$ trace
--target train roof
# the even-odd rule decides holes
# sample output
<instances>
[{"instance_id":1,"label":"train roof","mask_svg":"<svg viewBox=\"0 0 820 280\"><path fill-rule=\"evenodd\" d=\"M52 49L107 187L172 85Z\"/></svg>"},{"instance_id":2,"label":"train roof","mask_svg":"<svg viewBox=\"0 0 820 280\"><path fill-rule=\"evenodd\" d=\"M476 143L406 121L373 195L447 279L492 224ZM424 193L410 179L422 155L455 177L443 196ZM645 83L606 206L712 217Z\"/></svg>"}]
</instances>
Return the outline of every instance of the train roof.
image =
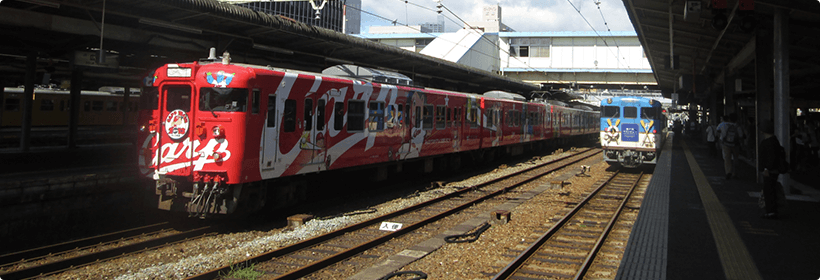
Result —
<instances>
[{"instance_id":1,"label":"train roof","mask_svg":"<svg viewBox=\"0 0 820 280\"><path fill-rule=\"evenodd\" d=\"M624 103L637 103L643 105L647 105L653 107L661 107L661 102L657 100L651 98L636 96L614 96L616 97L611 97L601 100L601 106L619 106Z\"/></svg>"},{"instance_id":2,"label":"train roof","mask_svg":"<svg viewBox=\"0 0 820 280\"><path fill-rule=\"evenodd\" d=\"M59 89L41 88L35 88L34 93L37 94L63 94L67 95L70 94L70 90ZM109 92L103 91L82 90L81 95L107 96L122 96L122 94L117 94ZM18 87L4 87L4 93L20 94L24 93L24 88ZM133 97L136 97L138 95L132 94Z\"/></svg>"}]
</instances>

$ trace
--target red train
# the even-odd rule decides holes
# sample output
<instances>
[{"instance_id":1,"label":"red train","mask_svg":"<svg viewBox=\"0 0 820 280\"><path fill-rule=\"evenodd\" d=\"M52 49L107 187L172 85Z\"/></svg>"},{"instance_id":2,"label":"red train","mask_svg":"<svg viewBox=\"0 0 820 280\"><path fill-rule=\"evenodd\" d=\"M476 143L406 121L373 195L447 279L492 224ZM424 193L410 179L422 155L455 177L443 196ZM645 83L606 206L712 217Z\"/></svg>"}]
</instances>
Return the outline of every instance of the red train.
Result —
<instances>
[{"instance_id":1,"label":"red train","mask_svg":"<svg viewBox=\"0 0 820 280\"><path fill-rule=\"evenodd\" d=\"M427 171L440 162L458 165L462 157L475 159L494 154L520 154L530 147L546 146L547 142L585 137L593 139L598 137L598 112L540 103L527 102L519 95L493 91L481 95L415 87L409 79L401 74L348 65L332 67L319 74L263 66L231 64L226 53L221 62L213 57L208 60L185 64L169 64L157 69L147 82L140 107L140 149L139 164L142 173L155 181L160 209L186 211L195 216L257 210L268 202L283 206L295 203L304 197L304 187L293 175L364 166L375 168L374 174L386 176L388 167L400 167L403 162L422 160Z\"/></svg>"}]
</instances>

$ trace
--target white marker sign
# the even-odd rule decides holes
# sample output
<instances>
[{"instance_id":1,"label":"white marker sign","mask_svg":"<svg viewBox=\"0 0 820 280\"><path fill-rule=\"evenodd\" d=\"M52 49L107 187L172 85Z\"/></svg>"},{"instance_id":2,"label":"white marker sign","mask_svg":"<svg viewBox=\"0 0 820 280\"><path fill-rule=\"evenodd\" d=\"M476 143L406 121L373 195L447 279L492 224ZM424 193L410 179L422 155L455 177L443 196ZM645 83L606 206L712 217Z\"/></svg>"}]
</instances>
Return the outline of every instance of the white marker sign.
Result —
<instances>
[{"instance_id":1,"label":"white marker sign","mask_svg":"<svg viewBox=\"0 0 820 280\"><path fill-rule=\"evenodd\" d=\"M389 231L396 231L401 229L402 228L402 224L400 223L386 222L382 222L381 227L380 225L380 230Z\"/></svg>"}]
</instances>

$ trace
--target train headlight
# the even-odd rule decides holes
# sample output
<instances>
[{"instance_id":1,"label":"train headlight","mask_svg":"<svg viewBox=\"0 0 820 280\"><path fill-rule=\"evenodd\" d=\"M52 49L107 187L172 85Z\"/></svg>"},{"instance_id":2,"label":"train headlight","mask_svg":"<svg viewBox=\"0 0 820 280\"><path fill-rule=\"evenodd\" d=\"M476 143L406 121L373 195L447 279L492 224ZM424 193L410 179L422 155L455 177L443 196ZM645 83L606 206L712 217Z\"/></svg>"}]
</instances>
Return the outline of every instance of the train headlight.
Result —
<instances>
[{"instance_id":1,"label":"train headlight","mask_svg":"<svg viewBox=\"0 0 820 280\"><path fill-rule=\"evenodd\" d=\"M140 132L145 132L146 128L145 124L144 126L143 124L140 128Z\"/></svg>"},{"instance_id":2,"label":"train headlight","mask_svg":"<svg viewBox=\"0 0 820 280\"><path fill-rule=\"evenodd\" d=\"M225 131L223 127L219 126L214 126L212 132L213 137L216 138L224 138L225 136Z\"/></svg>"}]
</instances>

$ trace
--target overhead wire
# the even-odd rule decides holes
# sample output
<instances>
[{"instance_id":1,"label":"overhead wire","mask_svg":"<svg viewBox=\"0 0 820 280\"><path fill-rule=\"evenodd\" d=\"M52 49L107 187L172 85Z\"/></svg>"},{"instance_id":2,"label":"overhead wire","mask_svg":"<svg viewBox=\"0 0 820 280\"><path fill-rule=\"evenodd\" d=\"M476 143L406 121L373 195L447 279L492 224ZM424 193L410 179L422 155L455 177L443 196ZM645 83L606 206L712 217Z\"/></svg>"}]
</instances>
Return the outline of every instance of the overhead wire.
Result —
<instances>
[{"instance_id":1,"label":"overhead wire","mask_svg":"<svg viewBox=\"0 0 820 280\"><path fill-rule=\"evenodd\" d=\"M360 11L367 14L389 22L399 25L404 26L413 30L418 31L421 33L431 35L435 37L458 46L464 47L469 49L469 47L450 40L444 38L438 37L434 34L429 32L425 32L420 29L398 21L373 13L364 10L357 7L351 6L347 8L352 8ZM495 56L486 53L481 51L475 50L477 52L483 55L491 58L495 58Z\"/></svg>"},{"instance_id":2,"label":"overhead wire","mask_svg":"<svg viewBox=\"0 0 820 280\"><path fill-rule=\"evenodd\" d=\"M606 39L601 36L598 32L582 13L579 8L577 8L570 0L566 0L578 13L582 18L589 26L591 28L598 38L601 38L609 51L609 52L614 55L619 66L622 66L621 62L621 58L611 50L609 44L608 44ZM629 73L631 69L627 66L626 67L626 71ZM600 6L598 6L599 10L600 12ZM617 44L617 40L615 40L616 42ZM620 51L619 46L618 49ZM603 18L603 13L602 16Z\"/></svg>"}]
</instances>

